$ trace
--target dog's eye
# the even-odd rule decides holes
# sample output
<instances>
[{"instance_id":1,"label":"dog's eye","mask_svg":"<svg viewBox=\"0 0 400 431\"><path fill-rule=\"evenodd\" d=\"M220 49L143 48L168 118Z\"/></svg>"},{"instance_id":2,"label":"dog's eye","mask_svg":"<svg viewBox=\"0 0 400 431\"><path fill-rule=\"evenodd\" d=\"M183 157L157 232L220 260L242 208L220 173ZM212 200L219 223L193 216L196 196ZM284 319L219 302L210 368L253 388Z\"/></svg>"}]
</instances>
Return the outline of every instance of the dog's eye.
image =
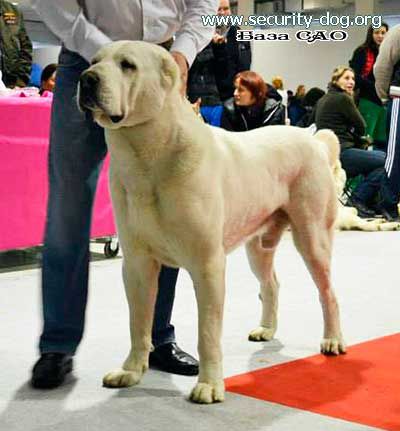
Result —
<instances>
[{"instance_id":1,"label":"dog's eye","mask_svg":"<svg viewBox=\"0 0 400 431\"><path fill-rule=\"evenodd\" d=\"M91 61L91 65L94 65L98 63L98 60L94 59Z\"/></svg>"},{"instance_id":2,"label":"dog's eye","mask_svg":"<svg viewBox=\"0 0 400 431\"><path fill-rule=\"evenodd\" d=\"M121 64L121 68L124 69L136 70L136 66L128 61L126 60L122 60L120 64Z\"/></svg>"}]
</instances>

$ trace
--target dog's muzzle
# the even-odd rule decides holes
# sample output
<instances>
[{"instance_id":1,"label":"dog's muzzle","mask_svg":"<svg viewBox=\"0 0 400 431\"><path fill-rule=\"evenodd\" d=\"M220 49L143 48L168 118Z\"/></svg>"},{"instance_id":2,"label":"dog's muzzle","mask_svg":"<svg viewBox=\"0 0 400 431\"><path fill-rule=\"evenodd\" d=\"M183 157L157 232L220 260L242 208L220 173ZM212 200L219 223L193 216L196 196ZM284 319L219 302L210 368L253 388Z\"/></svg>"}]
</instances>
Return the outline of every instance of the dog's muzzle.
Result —
<instances>
[{"instance_id":1,"label":"dog's muzzle","mask_svg":"<svg viewBox=\"0 0 400 431\"><path fill-rule=\"evenodd\" d=\"M79 83L80 88L79 91L79 105L82 111L88 111L98 106L98 91L100 83L100 79L97 74L91 71L86 71L81 75Z\"/></svg>"},{"instance_id":2,"label":"dog's muzzle","mask_svg":"<svg viewBox=\"0 0 400 431\"><path fill-rule=\"evenodd\" d=\"M103 110L105 114L107 114L113 123L119 123L123 119L123 115L112 115L105 110L100 103L98 95L99 95L100 79L96 73L92 71L84 71L80 78L79 85L79 105L80 109L84 112L90 112L96 110Z\"/></svg>"}]
</instances>

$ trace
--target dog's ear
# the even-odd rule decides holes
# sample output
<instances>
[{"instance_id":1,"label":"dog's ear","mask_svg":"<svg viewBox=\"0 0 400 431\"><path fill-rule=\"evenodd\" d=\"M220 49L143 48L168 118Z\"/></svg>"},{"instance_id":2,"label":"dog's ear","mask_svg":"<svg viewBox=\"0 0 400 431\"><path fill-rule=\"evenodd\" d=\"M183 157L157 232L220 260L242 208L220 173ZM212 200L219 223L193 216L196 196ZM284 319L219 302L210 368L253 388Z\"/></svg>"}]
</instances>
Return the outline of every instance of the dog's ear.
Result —
<instances>
[{"instance_id":1,"label":"dog's ear","mask_svg":"<svg viewBox=\"0 0 400 431\"><path fill-rule=\"evenodd\" d=\"M161 71L161 82L162 86L166 89L170 89L178 83L180 79L180 75L179 68L172 56L167 56L162 58Z\"/></svg>"}]
</instances>

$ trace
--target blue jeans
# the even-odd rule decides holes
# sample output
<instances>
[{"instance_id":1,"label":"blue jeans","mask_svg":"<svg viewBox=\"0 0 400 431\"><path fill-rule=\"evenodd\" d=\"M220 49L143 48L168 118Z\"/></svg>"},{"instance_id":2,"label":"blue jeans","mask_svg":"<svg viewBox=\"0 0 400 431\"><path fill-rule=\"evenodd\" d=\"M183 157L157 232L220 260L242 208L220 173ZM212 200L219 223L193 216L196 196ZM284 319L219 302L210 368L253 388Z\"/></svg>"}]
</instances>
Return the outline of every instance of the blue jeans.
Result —
<instances>
[{"instance_id":1,"label":"blue jeans","mask_svg":"<svg viewBox=\"0 0 400 431\"><path fill-rule=\"evenodd\" d=\"M361 174L366 178L356 187L356 188L353 192L353 196L364 204L368 205L385 184L385 174L384 167L386 155L383 151L370 151L354 148L350 148L342 151L340 157L343 169L346 171L347 178L351 178Z\"/></svg>"},{"instance_id":2,"label":"blue jeans","mask_svg":"<svg viewBox=\"0 0 400 431\"><path fill-rule=\"evenodd\" d=\"M78 80L82 72L88 67L88 63L80 56L63 48L60 54L52 112L49 158L49 195L43 257L42 280L42 293L44 325L39 345L40 353L59 352L74 354L83 335L88 286L89 248L89 239L93 202L99 173L107 151L105 142L103 129L78 110L76 97ZM156 304L153 326L153 342L155 347L175 340L174 328L170 323L178 269L162 267L159 279L159 291Z\"/></svg>"}]
</instances>

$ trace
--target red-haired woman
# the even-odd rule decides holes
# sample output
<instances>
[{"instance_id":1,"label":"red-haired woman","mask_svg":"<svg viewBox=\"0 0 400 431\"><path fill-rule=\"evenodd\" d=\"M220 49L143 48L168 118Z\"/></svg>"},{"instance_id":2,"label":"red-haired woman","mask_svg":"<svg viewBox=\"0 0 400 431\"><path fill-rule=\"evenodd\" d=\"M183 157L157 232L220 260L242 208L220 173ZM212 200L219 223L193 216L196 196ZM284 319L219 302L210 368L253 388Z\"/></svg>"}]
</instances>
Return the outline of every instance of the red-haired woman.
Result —
<instances>
[{"instance_id":1,"label":"red-haired woman","mask_svg":"<svg viewBox=\"0 0 400 431\"><path fill-rule=\"evenodd\" d=\"M236 131L245 131L269 125L285 124L285 109L280 102L276 100L280 97L272 93L273 89L266 84L260 75L252 71L246 71L236 74L234 81L234 97L224 102L221 123L221 127L227 130Z\"/></svg>"}]
</instances>

